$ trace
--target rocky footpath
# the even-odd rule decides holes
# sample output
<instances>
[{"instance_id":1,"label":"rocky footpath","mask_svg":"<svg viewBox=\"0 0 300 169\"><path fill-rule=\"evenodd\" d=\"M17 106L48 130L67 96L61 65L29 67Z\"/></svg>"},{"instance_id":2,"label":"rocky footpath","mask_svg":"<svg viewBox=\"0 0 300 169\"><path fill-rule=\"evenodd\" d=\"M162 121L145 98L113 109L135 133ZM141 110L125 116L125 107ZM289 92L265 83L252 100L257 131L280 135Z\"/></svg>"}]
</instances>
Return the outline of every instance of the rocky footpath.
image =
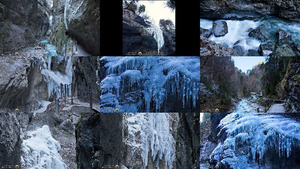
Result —
<instances>
[{"instance_id":1,"label":"rocky footpath","mask_svg":"<svg viewBox=\"0 0 300 169\"><path fill-rule=\"evenodd\" d=\"M50 10L50 5L47 0L31 1L25 2L22 0L9 1L5 0L0 0L0 37L1 41L0 46L0 54L9 54L14 53L25 47L31 46L35 43L43 38L46 34L50 26L49 22Z\"/></svg>"},{"instance_id":2,"label":"rocky footpath","mask_svg":"<svg viewBox=\"0 0 300 169\"><path fill-rule=\"evenodd\" d=\"M268 0L242 0L238 1L230 0L222 0L218 1L212 0L202 0L200 3L200 18L215 19L253 19L267 15L273 15L285 19L299 22L300 14L299 5L299 1L297 0L284 1L278 0L266 1Z\"/></svg>"}]
</instances>

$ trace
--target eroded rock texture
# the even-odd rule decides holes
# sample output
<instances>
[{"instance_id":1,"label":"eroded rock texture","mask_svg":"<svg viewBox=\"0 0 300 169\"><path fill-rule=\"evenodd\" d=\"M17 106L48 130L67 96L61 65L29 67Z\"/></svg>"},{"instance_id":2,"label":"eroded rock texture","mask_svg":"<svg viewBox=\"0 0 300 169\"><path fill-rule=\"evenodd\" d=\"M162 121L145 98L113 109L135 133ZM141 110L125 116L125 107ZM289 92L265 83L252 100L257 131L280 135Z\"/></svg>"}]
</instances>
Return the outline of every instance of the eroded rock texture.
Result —
<instances>
[{"instance_id":1,"label":"eroded rock texture","mask_svg":"<svg viewBox=\"0 0 300 169\"><path fill-rule=\"evenodd\" d=\"M200 16L201 18L216 19L221 19L219 18L228 19L254 19L261 16L268 15L274 15L285 19L299 22L300 10L299 5L299 1L297 0L284 1L280 0L274 0L270 1L266 0L222 0L218 1L212 0L201 0L200 3L200 12L201 10Z\"/></svg>"},{"instance_id":2,"label":"eroded rock texture","mask_svg":"<svg viewBox=\"0 0 300 169\"><path fill-rule=\"evenodd\" d=\"M0 0L0 37L1 41L0 46L0 54L4 54L13 53L18 51L23 48L31 46L36 42L42 39L46 34L50 26L49 21L50 6L46 0L33 1L25 0L16 0L12 1L8 0Z\"/></svg>"}]
</instances>

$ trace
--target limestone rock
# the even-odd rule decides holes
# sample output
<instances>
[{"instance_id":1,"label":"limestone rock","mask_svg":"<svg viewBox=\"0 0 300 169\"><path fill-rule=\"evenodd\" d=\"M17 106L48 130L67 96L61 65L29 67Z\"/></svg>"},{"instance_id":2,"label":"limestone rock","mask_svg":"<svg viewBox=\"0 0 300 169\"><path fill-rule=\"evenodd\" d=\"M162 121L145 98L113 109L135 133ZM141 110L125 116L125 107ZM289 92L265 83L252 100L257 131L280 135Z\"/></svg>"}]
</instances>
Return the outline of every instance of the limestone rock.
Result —
<instances>
[{"instance_id":1,"label":"limestone rock","mask_svg":"<svg viewBox=\"0 0 300 169\"><path fill-rule=\"evenodd\" d=\"M26 47L32 46L35 43L43 38L46 34L49 28L49 20L50 8L46 0L35 1L31 1L26 3L22 0L9 1L5 0L1 0L0 5L0 40L1 38L0 47L0 54L14 53Z\"/></svg>"},{"instance_id":2,"label":"limestone rock","mask_svg":"<svg viewBox=\"0 0 300 169\"><path fill-rule=\"evenodd\" d=\"M292 39L290 34L286 32L281 29L280 29L276 32L276 36L277 44L280 45L284 44L288 42Z\"/></svg>"},{"instance_id":3,"label":"limestone rock","mask_svg":"<svg viewBox=\"0 0 300 169\"><path fill-rule=\"evenodd\" d=\"M205 29L200 27L200 36L204 36L205 38L209 38L212 34L211 30Z\"/></svg>"},{"instance_id":4,"label":"limestone rock","mask_svg":"<svg viewBox=\"0 0 300 169\"><path fill-rule=\"evenodd\" d=\"M200 39L200 56L235 56L239 55L231 48L228 48L214 42L206 38L201 36Z\"/></svg>"},{"instance_id":5,"label":"limestone rock","mask_svg":"<svg viewBox=\"0 0 300 169\"><path fill-rule=\"evenodd\" d=\"M0 157L1 155L0 161L0 165L3 169L6 165L14 165L12 166L18 165L20 166L21 149L21 145L22 141L20 137L21 133L20 134L20 129L21 127L19 122L18 119L19 114L15 112L9 112L1 110L0 111Z\"/></svg>"},{"instance_id":6,"label":"limestone rock","mask_svg":"<svg viewBox=\"0 0 300 169\"><path fill-rule=\"evenodd\" d=\"M138 52L142 52L144 56L145 55L157 55L157 43L154 38L146 29L150 27L151 26L144 21L140 21L144 19L137 15L133 12L125 9L123 9L123 44L127 44L123 46L123 54L128 55L136 55Z\"/></svg>"},{"instance_id":7,"label":"limestone rock","mask_svg":"<svg viewBox=\"0 0 300 169\"><path fill-rule=\"evenodd\" d=\"M254 29L249 32L248 36L250 37L254 37L258 39L263 42L267 41L268 39L267 35L262 31L264 30L262 30L258 28L259 29Z\"/></svg>"},{"instance_id":8,"label":"limestone rock","mask_svg":"<svg viewBox=\"0 0 300 169\"><path fill-rule=\"evenodd\" d=\"M286 44L285 44L281 46L280 46L276 49L275 56L296 56L293 50L290 45Z\"/></svg>"},{"instance_id":9,"label":"limestone rock","mask_svg":"<svg viewBox=\"0 0 300 169\"><path fill-rule=\"evenodd\" d=\"M228 27L226 22L224 21L217 21L213 23L213 32L215 37L218 37L223 36L228 33Z\"/></svg>"},{"instance_id":10,"label":"limestone rock","mask_svg":"<svg viewBox=\"0 0 300 169\"><path fill-rule=\"evenodd\" d=\"M273 44L273 43L269 41L268 43L264 44L260 44L258 51L259 52L261 56L268 56L272 54L274 52L275 48L275 44Z\"/></svg>"}]
</instances>

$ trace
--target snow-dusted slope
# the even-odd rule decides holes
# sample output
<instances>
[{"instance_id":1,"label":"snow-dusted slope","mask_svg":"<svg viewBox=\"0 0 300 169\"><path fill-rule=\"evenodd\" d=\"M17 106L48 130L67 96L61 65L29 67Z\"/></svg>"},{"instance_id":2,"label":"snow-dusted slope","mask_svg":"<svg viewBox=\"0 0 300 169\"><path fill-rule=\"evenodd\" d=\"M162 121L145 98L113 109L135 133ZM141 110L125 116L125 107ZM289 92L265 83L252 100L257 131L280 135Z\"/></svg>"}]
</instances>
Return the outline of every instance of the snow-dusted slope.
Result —
<instances>
[{"instance_id":1,"label":"snow-dusted slope","mask_svg":"<svg viewBox=\"0 0 300 169\"><path fill-rule=\"evenodd\" d=\"M24 168L29 169L67 169L67 167L59 153L60 149L60 145L58 141L55 140L52 136L48 126L47 127L46 125L41 128L36 129L38 130L28 132L27 136L28 138L24 140L23 139L22 148L22 161Z\"/></svg>"},{"instance_id":2,"label":"snow-dusted slope","mask_svg":"<svg viewBox=\"0 0 300 169\"><path fill-rule=\"evenodd\" d=\"M182 109L188 109L192 108L196 109L199 102L200 94L199 86L200 86L200 57L104 57L100 60L106 63L103 68L106 69L106 77L101 81L100 88L101 86L100 107L102 110L109 109L115 110L116 108L120 110L119 112L150 112L148 111L159 112L171 110L167 105L166 101L175 103Z\"/></svg>"},{"instance_id":3,"label":"snow-dusted slope","mask_svg":"<svg viewBox=\"0 0 300 169\"><path fill-rule=\"evenodd\" d=\"M221 129L219 135L222 140L212 153L210 158L212 163L219 163L219 165L229 166L235 169L250 168L274 168L278 168L283 167L292 168L299 164L299 161L297 164L297 153L300 149L300 123L292 119L283 117L282 115L272 114L239 113L231 113L221 120L219 126Z\"/></svg>"}]
</instances>

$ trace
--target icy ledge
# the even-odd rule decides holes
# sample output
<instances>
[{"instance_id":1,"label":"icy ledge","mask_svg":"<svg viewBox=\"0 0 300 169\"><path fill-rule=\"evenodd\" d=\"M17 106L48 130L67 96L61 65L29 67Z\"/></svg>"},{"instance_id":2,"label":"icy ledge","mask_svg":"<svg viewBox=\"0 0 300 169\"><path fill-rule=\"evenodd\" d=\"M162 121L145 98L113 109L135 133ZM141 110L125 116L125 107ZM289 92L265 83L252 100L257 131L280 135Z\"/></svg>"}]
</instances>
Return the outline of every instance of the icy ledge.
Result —
<instances>
[{"instance_id":1,"label":"icy ledge","mask_svg":"<svg viewBox=\"0 0 300 169\"><path fill-rule=\"evenodd\" d=\"M210 156L211 162L216 162L228 165L233 168L257 168L259 164L263 164L271 156L279 159L282 161L292 159L292 152L300 149L300 123L294 120L284 117L280 115L266 114L242 113L231 113L221 120L219 126L221 129L218 135L223 140L215 149Z\"/></svg>"},{"instance_id":2,"label":"icy ledge","mask_svg":"<svg viewBox=\"0 0 300 169\"><path fill-rule=\"evenodd\" d=\"M48 126L44 125L42 128L38 128L38 129L34 131L30 131L27 135L27 139L23 140L22 147L22 168L31 169L67 169L67 165L63 162L62 158L59 153L60 149L60 145L58 141L55 140L52 136Z\"/></svg>"}]
</instances>

